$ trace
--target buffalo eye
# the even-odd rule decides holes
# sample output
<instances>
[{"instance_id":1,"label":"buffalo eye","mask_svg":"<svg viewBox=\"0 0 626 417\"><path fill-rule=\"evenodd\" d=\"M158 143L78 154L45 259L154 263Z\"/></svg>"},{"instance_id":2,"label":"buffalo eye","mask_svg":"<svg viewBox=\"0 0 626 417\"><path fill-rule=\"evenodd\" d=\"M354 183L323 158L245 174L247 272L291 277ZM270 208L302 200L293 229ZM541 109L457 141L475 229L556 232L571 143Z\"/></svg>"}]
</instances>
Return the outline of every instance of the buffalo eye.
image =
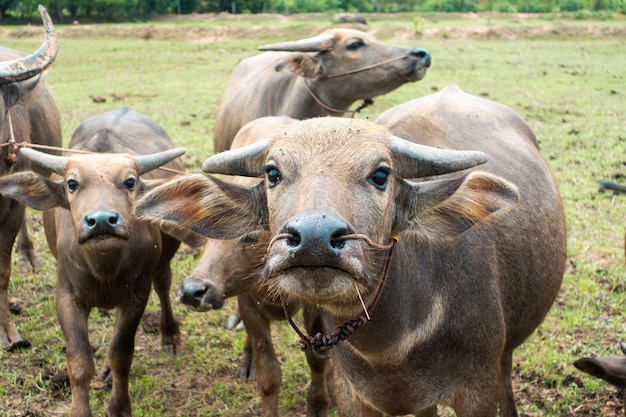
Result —
<instances>
[{"instance_id":1,"label":"buffalo eye","mask_svg":"<svg viewBox=\"0 0 626 417\"><path fill-rule=\"evenodd\" d=\"M348 44L346 49L351 50L356 50L365 46L365 44L363 40L362 39L358 39L353 41Z\"/></svg>"},{"instance_id":2,"label":"buffalo eye","mask_svg":"<svg viewBox=\"0 0 626 417\"><path fill-rule=\"evenodd\" d=\"M390 172L388 168L378 168L368 179L369 183L377 188L382 190L386 189Z\"/></svg>"},{"instance_id":3,"label":"buffalo eye","mask_svg":"<svg viewBox=\"0 0 626 417\"><path fill-rule=\"evenodd\" d=\"M132 177L131 177L127 179L126 179L124 183L125 188L130 191L134 191L136 182L136 179Z\"/></svg>"},{"instance_id":4,"label":"buffalo eye","mask_svg":"<svg viewBox=\"0 0 626 417\"><path fill-rule=\"evenodd\" d=\"M76 180L72 179L68 179L66 182L67 186L69 192L72 193L77 189L79 184Z\"/></svg>"},{"instance_id":5,"label":"buffalo eye","mask_svg":"<svg viewBox=\"0 0 626 417\"><path fill-rule=\"evenodd\" d=\"M279 184L281 180L281 174L279 170L275 167L270 166L266 169L266 173L268 181L268 184L270 188L275 186Z\"/></svg>"}]
</instances>

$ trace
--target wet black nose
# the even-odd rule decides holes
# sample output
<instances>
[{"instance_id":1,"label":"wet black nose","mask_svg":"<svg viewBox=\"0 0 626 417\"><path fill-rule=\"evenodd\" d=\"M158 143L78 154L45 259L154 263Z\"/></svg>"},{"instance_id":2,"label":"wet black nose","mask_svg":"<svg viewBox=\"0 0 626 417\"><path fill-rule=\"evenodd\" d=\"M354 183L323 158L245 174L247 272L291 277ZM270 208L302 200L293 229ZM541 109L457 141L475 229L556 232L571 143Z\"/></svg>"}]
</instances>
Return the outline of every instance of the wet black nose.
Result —
<instances>
[{"instance_id":1,"label":"wet black nose","mask_svg":"<svg viewBox=\"0 0 626 417\"><path fill-rule=\"evenodd\" d=\"M426 67L430 67L431 63L431 56L429 52L427 50L419 48L416 48L411 51L411 54L419 59L422 66Z\"/></svg>"},{"instance_id":2,"label":"wet black nose","mask_svg":"<svg viewBox=\"0 0 626 417\"><path fill-rule=\"evenodd\" d=\"M102 234L113 233L114 230L122 225L121 216L119 213L113 211L103 210L99 210L88 214L83 219L83 227L91 234Z\"/></svg>"},{"instance_id":3,"label":"wet black nose","mask_svg":"<svg viewBox=\"0 0 626 417\"><path fill-rule=\"evenodd\" d=\"M200 280L194 279L188 279L179 287L176 299L182 303L197 308L203 304L207 307L218 309L222 308L224 301L222 297L217 295L217 291L210 285Z\"/></svg>"},{"instance_id":4,"label":"wet black nose","mask_svg":"<svg viewBox=\"0 0 626 417\"><path fill-rule=\"evenodd\" d=\"M290 235L286 242L290 256L299 264L306 266L324 266L330 258L334 259L340 256L346 245L345 235L352 234L353 230L344 220L325 212L315 211L302 213L292 218L283 227L280 233L285 233Z\"/></svg>"}]
</instances>

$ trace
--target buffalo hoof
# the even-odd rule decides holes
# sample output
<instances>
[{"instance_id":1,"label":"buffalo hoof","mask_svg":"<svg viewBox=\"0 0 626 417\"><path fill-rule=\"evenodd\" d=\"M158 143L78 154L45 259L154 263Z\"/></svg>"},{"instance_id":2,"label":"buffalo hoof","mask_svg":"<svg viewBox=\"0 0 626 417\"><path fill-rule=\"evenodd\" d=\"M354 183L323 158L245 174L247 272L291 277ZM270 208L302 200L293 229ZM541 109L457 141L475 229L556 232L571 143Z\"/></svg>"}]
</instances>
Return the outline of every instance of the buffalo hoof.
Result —
<instances>
[{"instance_id":1,"label":"buffalo hoof","mask_svg":"<svg viewBox=\"0 0 626 417\"><path fill-rule=\"evenodd\" d=\"M12 352L31 347L31 343L29 341L22 339L21 339L16 342L12 343L4 348L4 350L8 352Z\"/></svg>"},{"instance_id":2,"label":"buffalo hoof","mask_svg":"<svg viewBox=\"0 0 626 417\"><path fill-rule=\"evenodd\" d=\"M41 264L33 250L18 251L17 262L23 272L27 272L28 273L40 270L41 268Z\"/></svg>"}]
</instances>

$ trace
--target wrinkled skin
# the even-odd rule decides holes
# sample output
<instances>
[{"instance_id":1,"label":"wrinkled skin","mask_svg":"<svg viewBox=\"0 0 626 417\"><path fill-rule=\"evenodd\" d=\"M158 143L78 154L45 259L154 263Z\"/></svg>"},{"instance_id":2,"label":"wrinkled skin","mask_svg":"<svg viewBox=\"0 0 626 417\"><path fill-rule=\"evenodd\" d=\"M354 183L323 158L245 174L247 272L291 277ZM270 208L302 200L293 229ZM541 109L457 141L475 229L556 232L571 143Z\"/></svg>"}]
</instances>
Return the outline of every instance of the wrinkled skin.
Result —
<instances>
[{"instance_id":1,"label":"wrinkled skin","mask_svg":"<svg viewBox=\"0 0 626 417\"><path fill-rule=\"evenodd\" d=\"M6 144L11 138L8 114L10 110L13 130L16 142L25 142L60 147L62 138L60 116L52 94L45 80L45 68L51 64L56 54L56 37L49 21L48 34L41 48L49 48L47 52L30 55L45 58L46 63L33 66L31 72L0 70L0 144ZM0 195L0 348L10 351L31 345L19 333L11 315L9 307L8 289L11 273L11 257L13 246L16 241L17 262L24 272L39 268L39 262L34 251L33 243L28 233L25 220L25 208L21 203ZM13 152L11 147L0 147L0 176L6 175L31 169L31 163ZM6 63L26 59L24 54L0 46L0 62ZM50 20L46 13L43 21ZM37 167L32 168L41 173Z\"/></svg>"},{"instance_id":2,"label":"wrinkled skin","mask_svg":"<svg viewBox=\"0 0 626 417\"><path fill-rule=\"evenodd\" d=\"M387 93L407 83L422 80L431 62L430 54L422 49L397 46L378 42L371 34L351 29L338 28L328 30L315 38L266 46L259 49L270 51L244 59L237 65L225 90L217 117L214 132L214 153L227 150L236 134L246 123L259 117L284 115L297 119L303 119L320 116L342 116L355 101L373 98ZM362 68L381 63L385 64L370 69L332 78L328 76ZM319 104L307 89L307 84L323 105Z\"/></svg>"},{"instance_id":3,"label":"wrinkled skin","mask_svg":"<svg viewBox=\"0 0 626 417\"><path fill-rule=\"evenodd\" d=\"M138 215L160 222L180 224L213 238L233 239L264 227L277 239L268 251L264 274L271 289L292 300L319 307L324 321L336 325L363 313L355 288L362 294L366 306L371 306L377 293L380 297L369 320L331 350L335 398L340 416L417 415L435 417L437 405L450 406L459 417L496 417L517 417L511 383L512 353L540 324L557 296L565 266L566 239L564 215L558 189L527 124L509 108L450 87L441 92L402 104L382 114L376 124L340 118L319 118L296 123L267 141L212 156L202 165L205 172L252 176L265 174L265 183L248 189L226 184L212 177L193 176L172 181L147 193L136 206ZM362 240L349 237L355 233L367 235L374 243L387 244L395 233L399 236L384 284L382 276L387 252L373 249Z\"/></svg>"},{"instance_id":4,"label":"wrinkled skin","mask_svg":"<svg viewBox=\"0 0 626 417\"><path fill-rule=\"evenodd\" d=\"M0 192L44 212L44 226L49 247L57 261L57 314L65 338L68 370L72 394L70 417L92 416L89 404L89 385L94 374L94 359L88 333L88 317L91 309L116 309L116 326L100 378L112 380L112 388L107 410L108 417L126 417L132 415L128 386L128 380L134 349L135 334L153 285L161 304L161 333L163 350L175 354L180 348L180 330L169 300L171 277L170 262L180 244L178 239L162 232L158 226L135 218L132 205L141 193L174 174L157 168L162 165L180 171L184 168L178 158L185 150L173 149L167 134L153 121L127 108L95 116L83 122L73 134L70 149L94 152L89 154L78 153L49 160L22 150L23 155L56 174L51 179L32 173L11 175L0 180Z\"/></svg>"},{"instance_id":5,"label":"wrinkled skin","mask_svg":"<svg viewBox=\"0 0 626 417\"><path fill-rule=\"evenodd\" d=\"M622 394L626 393L626 356L606 356L608 357L586 358L580 358L574 362L574 366L578 369L590 375L604 380L608 382L621 390ZM626 343L621 342L620 346L622 353L626 354ZM626 417L626 406L623 413Z\"/></svg>"},{"instance_id":6,"label":"wrinkled skin","mask_svg":"<svg viewBox=\"0 0 626 417\"><path fill-rule=\"evenodd\" d=\"M285 316L281 304L268 291L268 287L256 278L269 241L269 234L264 231L233 240L207 239L200 262L179 288L177 299L197 311L208 311L222 308L225 299L236 296L240 316L248 332L238 372L240 378L255 379L262 399L262 413L263 417L278 416L278 405L281 376L280 364L274 350L271 336L270 323L277 320L284 320ZM327 361L317 358L308 350L307 357L312 379L307 400L307 416L328 416L329 401L327 385ZM265 138L271 133L296 121L284 116L259 118L245 125L238 133L232 145L233 149L249 145ZM304 314L305 328L311 335L323 330L322 322L313 309L305 309ZM259 178L233 177L221 177L226 182L243 186L253 186L259 182ZM299 308L298 302L289 305L291 315L295 314Z\"/></svg>"}]
</instances>

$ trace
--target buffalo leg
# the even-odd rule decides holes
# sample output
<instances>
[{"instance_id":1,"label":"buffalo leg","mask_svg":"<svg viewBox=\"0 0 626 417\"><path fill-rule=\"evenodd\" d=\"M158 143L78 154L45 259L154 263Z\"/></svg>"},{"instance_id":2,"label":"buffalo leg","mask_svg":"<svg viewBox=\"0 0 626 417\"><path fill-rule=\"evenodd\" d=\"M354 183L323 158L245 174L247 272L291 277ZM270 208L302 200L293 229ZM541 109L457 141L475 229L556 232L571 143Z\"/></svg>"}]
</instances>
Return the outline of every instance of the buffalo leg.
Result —
<instances>
[{"instance_id":1,"label":"buffalo leg","mask_svg":"<svg viewBox=\"0 0 626 417\"><path fill-rule=\"evenodd\" d=\"M334 365L333 368L333 386L338 413L341 417L383 417L383 413L375 409L361 401L358 394L348 380L342 376L339 366Z\"/></svg>"},{"instance_id":2,"label":"buffalo leg","mask_svg":"<svg viewBox=\"0 0 626 417\"><path fill-rule=\"evenodd\" d=\"M250 338L247 334L246 336L243 351L241 356L237 376L239 379L252 381L256 380L256 371L254 366L254 362L252 348Z\"/></svg>"},{"instance_id":3,"label":"buffalo leg","mask_svg":"<svg viewBox=\"0 0 626 417\"><path fill-rule=\"evenodd\" d=\"M94 373L94 365L93 350L89 342L87 322L89 311L79 307L69 291L57 291L57 315L65 338L67 367L70 382L72 398L70 413L70 417L91 417L92 413L89 404L89 386Z\"/></svg>"},{"instance_id":4,"label":"buffalo leg","mask_svg":"<svg viewBox=\"0 0 626 417\"><path fill-rule=\"evenodd\" d=\"M179 323L176 318L173 311L169 294L171 285L172 275L169 265L162 273L157 276L153 283L154 288L159 298L161 309L160 324L162 351L175 355L179 353L181 348L181 340Z\"/></svg>"},{"instance_id":5,"label":"buffalo leg","mask_svg":"<svg viewBox=\"0 0 626 417\"><path fill-rule=\"evenodd\" d=\"M135 305L118 307L115 332L107 353L107 363L110 369L112 378L112 385L111 394L107 410L107 417L131 417L132 412L131 407L131 402L129 394L129 376L134 353L135 337L137 328L146 305L149 293L144 298L138 301Z\"/></svg>"},{"instance_id":6,"label":"buffalo leg","mask_svg":"<svg viewBox=\"0 0 626 417\"><path fill-rule=\"evenodd\" d=\"M329 367L329 360L317 358L310 349L306 349L306 357L311 373L311 382L308 394L307 405L307 417L325 417L329 415L329 408L330 402L327 383L327 370ZM305 325L308 333L312 335L319 333L325 334L322 321L318 314L305 308L303 312Z\"/></svg>"},{"instance_id":7,"label":"buffalo leg","mask_svg":"<svg viewBox=\"0 0 626 417\"><path fill-rule=\"evenodd\" d=\"M256 371L256 375L257 387L261 397L263 417L267 417L278 416L278 399L281 382L281 373L280 364L275 354L271 338L270 323L257 308L256 300L247 297L247 292L237 297L241 316L245 326L252 349L254 364Z\"/></svg>"},{"instance_id":8,"label":"buffalo leg","mask_svg":"<svg viewBox=\"0 0 626 417\"><path fill-rule=\"evenodd\" d=\"M34 245L27 228L26 220L24 220L21 225L17 238L16 246L17 260L18 264L24 272L30 272L34 270L39 270L41 266L34 249Z\"/></svg>"},{"instance_id":9,"label":"buffalo leg","mask_svg":"<svg viewBox=\"0 0 626 417\"><path fill-rule=\"evenodd\" d=\"M24 215L24 207L16 202L10 201L7 213L9 217L0 219L1 228L0 229L0 346L6 350L13 350L17 348L29 346L29 343L21 337L13 320L9 307L8 288L10 280L11 270L11 256L13 244L19 229L17 226L23 223ZM4 202L0 198L0 204Z\"/></svg>"},{"instance_id":10,"label":"buffalo leg","mask_svg":"<svg viewBox=\"0 0 626 417\"><path fill-rule=\"evenodd\" d=\"M511 376L512 374L512 352L508 351L502 355L501 362L501 370L502 374L501 378L500 411L500 417L519 417L516 409L514 396L512 388Z\"/></svg>"}]
</instances>

